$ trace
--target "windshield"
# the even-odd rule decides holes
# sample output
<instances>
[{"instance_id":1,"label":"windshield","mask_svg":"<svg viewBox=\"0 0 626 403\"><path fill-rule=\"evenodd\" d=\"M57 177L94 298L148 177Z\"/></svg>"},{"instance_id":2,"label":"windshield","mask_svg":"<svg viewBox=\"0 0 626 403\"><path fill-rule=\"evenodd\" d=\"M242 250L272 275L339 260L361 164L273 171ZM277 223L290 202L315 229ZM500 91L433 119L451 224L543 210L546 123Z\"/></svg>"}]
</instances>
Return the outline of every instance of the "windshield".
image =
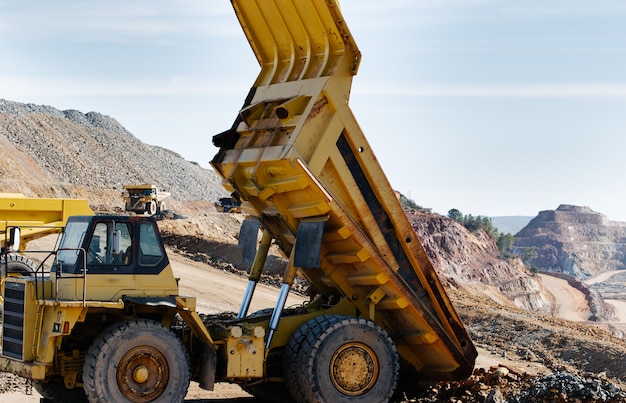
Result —
<instances>
[{"instance_id":1,"label":"windshield","mask_svg":"<svg viewBox=\"0 0 626 403\"><path fill-rule=\"evenodd\" d=\"M75 221L73 222L68 222L63 235L60 245L57 260L64 266L74 266L80 253L79 249L89 223L88 221ZM62 250L64 249L70 249L68 250Z\"/></svg>"}]
</instances>

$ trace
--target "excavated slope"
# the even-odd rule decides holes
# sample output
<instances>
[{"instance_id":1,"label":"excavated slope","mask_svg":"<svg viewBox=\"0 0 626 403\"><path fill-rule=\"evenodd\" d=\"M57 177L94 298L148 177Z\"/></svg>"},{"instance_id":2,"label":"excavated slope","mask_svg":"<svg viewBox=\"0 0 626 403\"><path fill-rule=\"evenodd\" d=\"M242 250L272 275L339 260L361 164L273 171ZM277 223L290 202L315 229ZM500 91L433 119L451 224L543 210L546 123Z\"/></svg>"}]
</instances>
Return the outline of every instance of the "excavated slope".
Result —
<instances>
[{"instance_id":1,"label":"excavated slope","mask_svg":"<svg viewBox=\"0 0 626 403\"><path fill-rule=\"evenodd\" d=\"M196 163L184 160L179 154L163 148L146 144L136 138L113 118L94 112L84 113L74 110L61 111L52 107L18 103L0 99L0 187L3 192L19 192L31 197L74 197L85 198L93 206L117 204L122 205L120 194L124 184L151 183L172 194L171 199L180 201L197 200L214 201L227 194L222 187L220 178L212 171L201 167ZM211 156L212 150L207 150L207 161Z\"/></svg>"}]
</instances>

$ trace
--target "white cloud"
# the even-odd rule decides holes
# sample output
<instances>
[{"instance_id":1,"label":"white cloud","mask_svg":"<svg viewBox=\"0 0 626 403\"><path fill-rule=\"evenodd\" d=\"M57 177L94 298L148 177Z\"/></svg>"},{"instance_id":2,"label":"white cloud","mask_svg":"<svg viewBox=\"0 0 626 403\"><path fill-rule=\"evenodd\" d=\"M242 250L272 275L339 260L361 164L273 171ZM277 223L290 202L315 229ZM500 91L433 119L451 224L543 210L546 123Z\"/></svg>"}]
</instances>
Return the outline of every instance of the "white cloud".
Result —
<instances>
[{"instance_id":1,"label":"white cloud","mask_svg":"<svg viewBox=\"0 0 626 403\"><path fill-rule=\"evenodd\" d=\"M212 80L206 77L187 77L177 76L164 80L91 80L68 78L42 78L7 76L0 76L0 88L2 88L2 97L8 99L20 99L31 96L40 97L44 96L69 97L94 96L118 96L123 97L128 96L206 94L245 93L249 88L238 80L231 83L223 80Z\"/></svg>"},{"instance_id":2,"label":"white cloud","mask_svg":"<svg viewBox=\"0 0 626 403\"><path fill-rule=\"evenodd\" d=\"M82 96L129 96L164 95L245 93L249 85L236 77L230 80L226 77L214 78L199 75L191 76L176 75L162 80L98 80L79 78L68 78L54 77L42 78L26 76L0 76L0 86L4 98L19 97L31 95ZM505 84L463 85L413 85L403 87L362 85L353 87L353 94L401 95L405 96L472 97L548 98L626 98L626 84L541 84L527 85Z\"/></svg>"},{"instance_id":3,"label":"white cloud","mask_svg":"<svg viewBox=\"0 0 626 403\"><path fill-rule=\"evenodd\" d=\"M382 87L362 86L353 89L353 93L368 93L386 95L440 96L445 97L502 97L535 98L621 98L626 97L626 84L538 84L526 85L504 84L488 84L486 85L429 85L406 87L394 87L386 86Z\"/></svg>"},{"instance_id":4,"label":"white cloud","mask_svg":"<svg viewBox=\"0 0 626 403\"><path fill-rule=\"evenodd\" d=\"M97 40L103 42L111 41L119 42L123 37L127 42L130 38L164 36L170 38L176 34L190 34L197 37L233 35L240 33L237 26L230 28L229 19L232 15L231 6L226 2L205 2L193 0L170 2L138 0L132 1L113 0L104 3L67 1L51 2L27 0L13 4L5 9L0 17L0 30L19 37L27 37L56 42L84 42Z\"/></svg>"}]
</instances>

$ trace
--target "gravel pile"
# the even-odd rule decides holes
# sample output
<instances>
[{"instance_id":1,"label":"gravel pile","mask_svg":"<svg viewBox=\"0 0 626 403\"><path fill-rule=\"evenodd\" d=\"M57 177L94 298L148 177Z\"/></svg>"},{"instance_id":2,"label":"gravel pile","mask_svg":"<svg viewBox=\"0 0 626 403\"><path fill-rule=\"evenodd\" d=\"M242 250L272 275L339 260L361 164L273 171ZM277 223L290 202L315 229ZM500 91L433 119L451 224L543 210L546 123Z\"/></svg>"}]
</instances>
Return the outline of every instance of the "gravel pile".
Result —
<instances>
[{"instance_id":1,"label":"gravel pile","mask_svg":"<svg viewBox=\"0 0 626 403\"><path fill-rule=\"evenodd\" d=\"M512 403L541 402L626 402L626 392L622 391L606 380L590 374L587 378L578 375L565 372L554 373L534 380L529 388L507 400Z\"/></svg>"},{"instance_id":2,"label":"gravel pile","mask_svg":"<svg viewBox=\"0 0 626 403\"><path fill-rule=\"evenodd\" d=\"M10 373L0 372L0 393L7 393L20 392L28 395L32 394L32 386L29 380Z\"/></svg>"},{"instance_id":3,"label":"gravel pile","mask_svg":"<svg viewBox=\"0 0 626 403\"><path fill-rule=\"evenodd\" d=\"M626 392L619 389L605 378L594 374L583 376L567 372L557 372L542 376L531 376L517 369L499 366L487 370L480 368L475 370L473 375L469 379L457 382L442 382L429 388L425 393L411 398L405 398L401 403L468 402L505 403L564 403L603 402L614 403L626 401Z\"/></svg>"},{"instance_id":4,"label":"gravel pile","mask_svg":"<svg viewBox=\"0 0 626 403\"><path fill-rule=\"evenodd\" d=\"M69 185L75 185L93 189L109 189L121 192L124 184L149 183L155 184L161 189L172 193L172 198L182 201L195 200L216 200L227 195L221 184L221 179L211 170L200 167L197 163L188 161L175 152L141 142L113 118L94 112L84 113L74 110L61 111L52 107L19 103L0 99L0 143L8 144L0 149L0 157L28 168L16 173L10 166L4 169L0 165L0 180L17 179L17 175L22 175L21 180L26 183L46 182L61 187ZM23 177L25 170L35 175L39 172L40 177ZM211 157L207 149L207 160Z\"/></svg>"}]
</instances>

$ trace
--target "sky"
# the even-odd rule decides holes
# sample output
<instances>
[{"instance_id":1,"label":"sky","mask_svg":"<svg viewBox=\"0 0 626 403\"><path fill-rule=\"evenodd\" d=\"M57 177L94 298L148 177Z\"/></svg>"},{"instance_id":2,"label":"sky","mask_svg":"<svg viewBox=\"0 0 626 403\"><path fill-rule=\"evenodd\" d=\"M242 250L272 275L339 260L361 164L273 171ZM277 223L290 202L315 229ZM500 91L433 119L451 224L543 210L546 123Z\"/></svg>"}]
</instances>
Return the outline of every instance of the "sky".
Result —
<instances>
[{"instance_id":1,"label":"sky","mask_svg":"<svg viewBox=\"0 0 626 403\"><path fill-rule=\"evenodd\" d=\"M616 221L626 221L626 2L620 0L340 0L345 21L362 53L360 69L353 82L350 106L393 187L420 205L442 215L454 208L475 216L535 216L539 211L556 209L561 204L586 206ZM230 128L260 69L228 0L111 0L104 2L69 0L0 0L0 99L51 106L63 110L95 111L115 118L143 142L167 148L206 168L217 150L211 143L212 136Z\"/></svg>"}]
</instances>

